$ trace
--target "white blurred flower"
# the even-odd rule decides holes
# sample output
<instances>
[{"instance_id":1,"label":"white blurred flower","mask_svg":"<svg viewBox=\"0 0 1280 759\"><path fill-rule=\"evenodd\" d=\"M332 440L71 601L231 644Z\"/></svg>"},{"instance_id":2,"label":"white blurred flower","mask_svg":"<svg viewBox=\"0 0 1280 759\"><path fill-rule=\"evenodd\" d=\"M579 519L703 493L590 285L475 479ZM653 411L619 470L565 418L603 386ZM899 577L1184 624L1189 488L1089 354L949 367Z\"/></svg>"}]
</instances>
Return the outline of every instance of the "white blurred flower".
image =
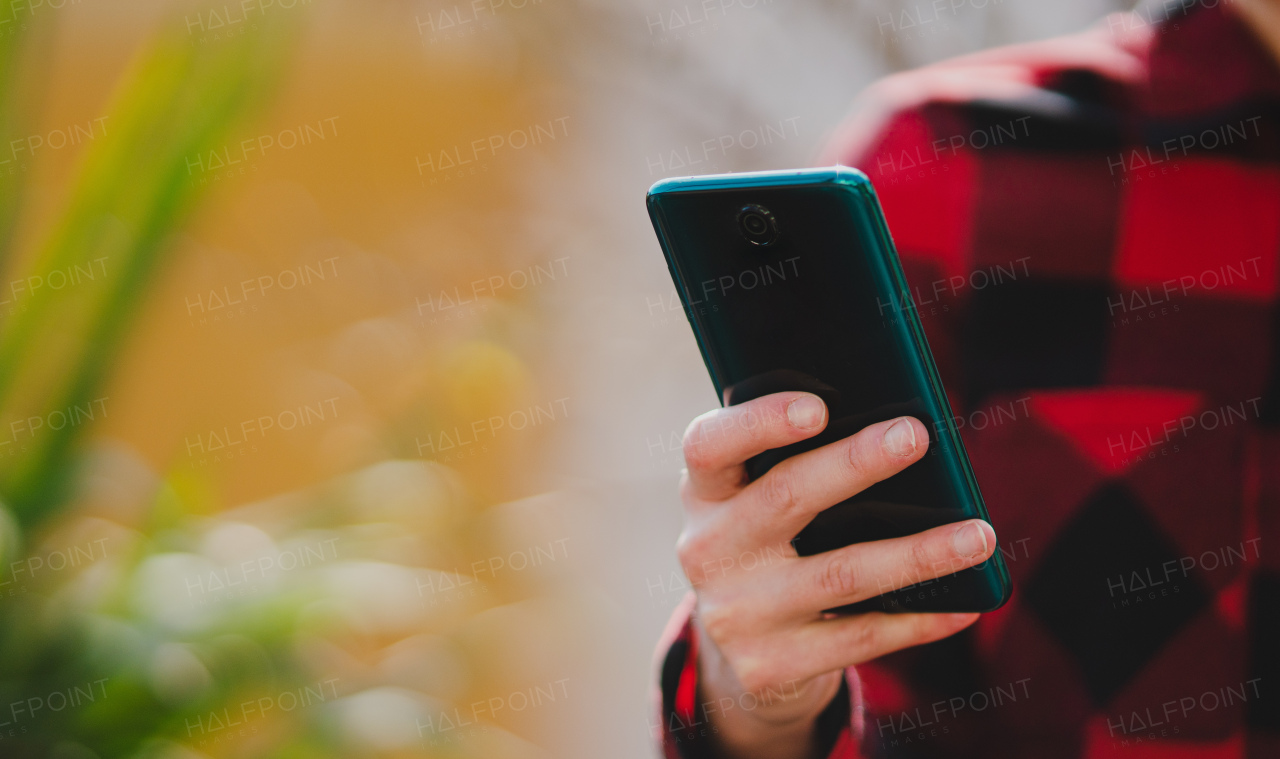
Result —
<instances>
[{"instance_id":1,"label":"white blurred flower","mask_svg":"<svg viewBox=\"0 0 1280 759\"><path fill-rule=\"evenodd\" d=\"M338 700L334 705L339 714L338 722L350 743L379 750L393 750L413 747L421 743L421 731L432 715L444 709L443 705L421 694L402 688L382 687L364 691Z\"/></svg>"},{"instance_id":2,"label":"white blurred flower","mask_svg":"<svg viewBox=\"0 0 1280 759\"><path fill-rule=\"evenodd\" d=\"M417 524L442 516L451 496L448 484L427 464L415 461L393 460L374 465L351 475L349 496L351 501L369 520L383 520Z\"/></svg>"},{"instance_id":3,"label":"white blurred flower","mask_svg":"<svg viewBox=\"0 0 1280 759\"><path fill-rule=\"evenodd\" d=\"M217 525L206 534L201 542L201 552L220 565L227 566L236 565L246 561L256 561L263 557L269 557L279 552L276 544L268 534L256 526L237 522L230 522Z\"/></svg>"},{"instance_id":4,"label":"white blurred flower","mask_svg":"<svg viewBox=\"0 0 1280 759\"><path fill-rule=\"evenodd\" d=\"M188 553L169 553L150 556L142 561L135 572L130 596L135 611L153 623L179 631L195 631L204 627L213 619L215 610L210 606L209 578L218 579L218 566L205 556Z\"/></svg>"},{"instance_id":5,"label":"white blurred flower","mask_svg":"<svg viewBox=\"0 0 1280 759\"><path fill-rule=\"evenodd\" d=\"M418 572L402 566L378 562L342 562L326 567L323 572L328 591L326 595L345 611L348 623L354 628L373 633L407 633L413 631L426 617L420 594Z\"/></svg>"}]
</instances>

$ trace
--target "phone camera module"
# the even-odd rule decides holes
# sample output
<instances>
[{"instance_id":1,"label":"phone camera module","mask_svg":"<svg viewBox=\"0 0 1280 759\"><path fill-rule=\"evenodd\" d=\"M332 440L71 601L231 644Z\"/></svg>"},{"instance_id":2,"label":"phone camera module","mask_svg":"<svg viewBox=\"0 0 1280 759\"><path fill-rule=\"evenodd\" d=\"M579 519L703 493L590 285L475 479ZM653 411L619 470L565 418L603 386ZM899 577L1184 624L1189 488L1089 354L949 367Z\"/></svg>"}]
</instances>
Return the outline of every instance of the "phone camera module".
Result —
<instances>
[{"instance_id":1,"label":"phone camera module","mask_svg":"<svg viewBox=\"0 0 1280 759\"><path fill-rule=\"evenodd\" d=\"M737 216L739 231L746 240L755 245L763 246L771 244L776 241L779 235L779 230L776 218L767 208L756 204L749 204L740 209Z\"/></svg>"}]
</instances>

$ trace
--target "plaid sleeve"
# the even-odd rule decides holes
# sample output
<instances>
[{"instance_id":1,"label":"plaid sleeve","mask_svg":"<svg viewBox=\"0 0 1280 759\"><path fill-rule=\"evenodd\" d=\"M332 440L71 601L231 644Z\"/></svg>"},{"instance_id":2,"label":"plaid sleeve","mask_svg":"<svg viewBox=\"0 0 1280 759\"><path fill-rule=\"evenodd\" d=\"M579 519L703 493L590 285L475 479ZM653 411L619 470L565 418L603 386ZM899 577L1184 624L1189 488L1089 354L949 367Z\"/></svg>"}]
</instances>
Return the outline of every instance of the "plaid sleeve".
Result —
<instances>
[{"instance_id":1,"label":"plaid sleeve","mask_svg":"<svg viewBox=\"0 0 1280 759\"><path fill-rule=\"evenodd\" d=\"M1280 540L1280 394L1277 256L1280 136L1269 116L1280 98L1278 69L1232 14L1202 7L1154 32L1149 24L1110 18L1103 31L1138 29L1152 47L1148 54L1117 33L1110 51L1096 34L1074 39L1082 61L969 59L896 78L881 88L877 122L860 113L841 131L825 159L862 168L877 188L943 379L966 423L961 429L1016 588L1011 602L957 637L891 655L859 668L867 711L864 753L890 757L966 759L996 755L1068 759L1280 757L1280 712L1267 684L1280 677L1280 562L1269 546ZM985 77L1041 90L1002 98L977 90ZM1254 125L1260 126L1228 145L1212 142L1221 133ZM1136 55L1148 76L1132 76L1129 59ZM1155 151L1192 143L1176 156ZM1040 52L1068 58L1063 45Z\"/></svg>"},{"instance_id":2,"label":"plaid sleeve","mask_svg":"<svg viewBox=\"0 0 1280 759\"><path fill-rule=\"evenodd\" d=\"M665 759L710 759L714 757L715 713L732 708L751 708L751 702L728 703L700 699L697 678L697 638L691 623L696 598L691 592L675 611L658 646L658 687L654 700L655 721L650 726ZM861 759L858 749L863 729L860 679L853 667L845 671L844 683L834 699L819 717L817 727L822 756L832 759Z\"/></svg>"},{"instance_id":3,"label":"plaid sleeve","mask_svg":"<svg viewBox=\"0 0 1280 759\"><path fill-rule=\"evenodd\" d=\"M1090 167L1107 165L1099 155L1096 164L1056 145L1065 130L1040 104L1061 96L1050 93L1051 84L1064 70L1091 71L1102 81L1117 83L1141 79L1142 63L1102 27L1048 42L996 49L884 78L866 90L819 157L820 164L838 163L860 169L872 180L901 259L910 291L900 300L914 308L923 326L953 409L959 415L975 411L987 378L974 376L975 363L982 363L986 324L976 322L991 308L992 282L1017 283L996 293L1018 295L1028 280L1054 280L1063 270L1071 281L1093 277L1092 260L1079 256L1079 250L1109 250L1108 226L1119 204L1106 172L1089 173ZM1065 126L1074 139L1094 139L1095 124ZM1011 382L1022 358L990 370ZM1057 337L1041 329L1046 344ZM1045 251L1044 239L1056 241Z\"/></svg>"}]
</instances>

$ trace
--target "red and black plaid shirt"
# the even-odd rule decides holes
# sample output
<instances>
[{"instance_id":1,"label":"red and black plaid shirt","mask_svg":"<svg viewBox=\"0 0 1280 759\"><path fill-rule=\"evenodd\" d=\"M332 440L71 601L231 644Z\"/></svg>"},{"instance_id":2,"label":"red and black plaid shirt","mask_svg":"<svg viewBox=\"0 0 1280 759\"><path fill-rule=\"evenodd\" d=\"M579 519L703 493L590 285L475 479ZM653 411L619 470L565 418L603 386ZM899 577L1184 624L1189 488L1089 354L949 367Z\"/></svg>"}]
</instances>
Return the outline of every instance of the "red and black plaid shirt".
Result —
<instances>
[{"instance_id":1,"label":"red and black plaid shirt","mask_svg":"<svg viewBox=\"0 0 1280 759\"><path fill-rule=\"evenodd\" d=\"M1260 40L1218 0L1171 1L1107 19L1083 35L985 52L889 78L872 88L825 159L864 169L877 188L1015 583L1012 602L957 636L859 666L819 724L832 757L1103 759L1280 757L1280 368L1277 252L1280 247L1280 71ZM669 628L661 672L662 745L669 758L705 756L710 725L700 717L686 601Z\"/></svg>"}]
</instances>

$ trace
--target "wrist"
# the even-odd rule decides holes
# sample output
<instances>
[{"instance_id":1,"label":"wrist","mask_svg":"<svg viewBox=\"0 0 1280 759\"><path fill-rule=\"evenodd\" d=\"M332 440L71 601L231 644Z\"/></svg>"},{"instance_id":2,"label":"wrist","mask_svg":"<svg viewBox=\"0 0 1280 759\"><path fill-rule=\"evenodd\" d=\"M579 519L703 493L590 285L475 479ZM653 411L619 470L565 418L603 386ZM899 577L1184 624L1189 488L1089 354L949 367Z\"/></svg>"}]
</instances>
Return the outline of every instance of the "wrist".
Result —
<instances>
[{"instance_id":1,"label":"wrist","mask_svg":"<svg viewBox=\"0 0 1280 759\"><path fill-rule=\"evenodd\" d=\"M788 681L753 692L744 690L730 664L695 621L692 632L697 637L698 701L714 731L718 754L726 759L812 759L819 748L818 719L840 691L843 684L843 671L834 671L806 681Z\"/></svg>"}]
</instances>

